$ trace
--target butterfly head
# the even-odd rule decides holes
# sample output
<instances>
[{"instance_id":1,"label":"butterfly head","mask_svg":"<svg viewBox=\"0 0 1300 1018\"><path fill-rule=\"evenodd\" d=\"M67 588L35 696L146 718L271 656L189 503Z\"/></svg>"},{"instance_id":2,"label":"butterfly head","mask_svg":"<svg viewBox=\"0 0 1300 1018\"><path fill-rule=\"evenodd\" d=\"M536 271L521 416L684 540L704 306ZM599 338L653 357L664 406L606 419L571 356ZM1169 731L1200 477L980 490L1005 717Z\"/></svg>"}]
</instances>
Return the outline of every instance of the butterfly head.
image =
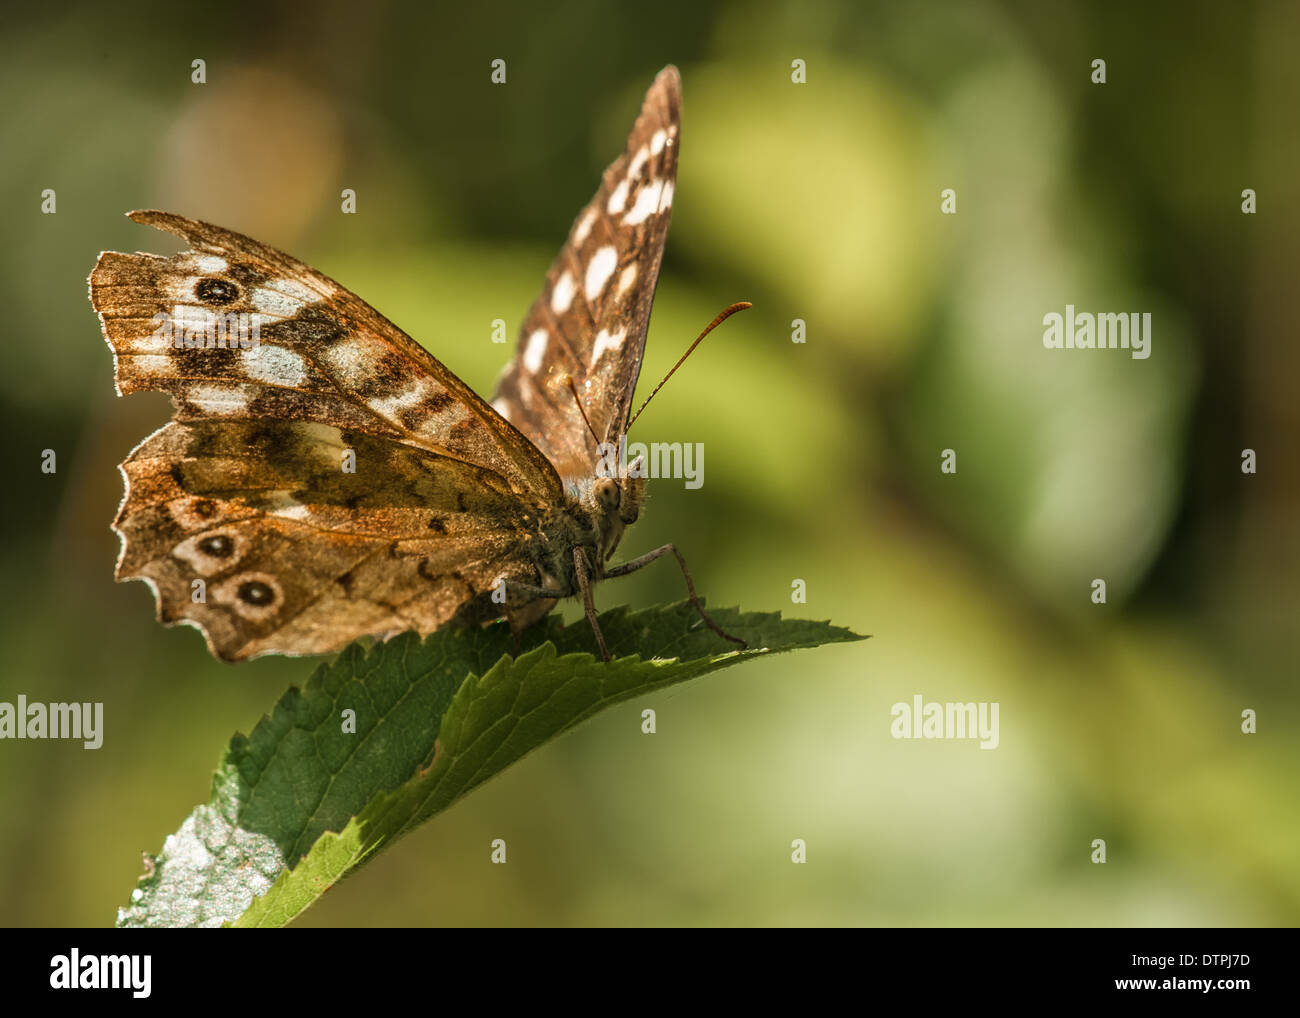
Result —
<instances>
[{"instance_id":1,"label":"butterfly head","mask_svg":"<svg viewBox=\"0 0 1300 1018\"><path fill-rule=\"evenodd\" d=\"M608 558L616 548L626 527L637 521L644 496L645 483L642 457L638 457L615 477L599 476L593 479L582 501L595 522L599 536L599 545L604 558Z\"/></svg>"},{"instance_id":2,"label":"butterfly head","mask_svg":"<svg viewBox=\"0 0 1300 1018\"><path fill-rule=\"evenodd\" d=\"M644 495L645 482L638 467L642 461L639 457L619 479L608 477L599 477L593 482L592 493L596 508L605 516L616 519L625 526L636 522Z\"/></svg>"}]
</instances>

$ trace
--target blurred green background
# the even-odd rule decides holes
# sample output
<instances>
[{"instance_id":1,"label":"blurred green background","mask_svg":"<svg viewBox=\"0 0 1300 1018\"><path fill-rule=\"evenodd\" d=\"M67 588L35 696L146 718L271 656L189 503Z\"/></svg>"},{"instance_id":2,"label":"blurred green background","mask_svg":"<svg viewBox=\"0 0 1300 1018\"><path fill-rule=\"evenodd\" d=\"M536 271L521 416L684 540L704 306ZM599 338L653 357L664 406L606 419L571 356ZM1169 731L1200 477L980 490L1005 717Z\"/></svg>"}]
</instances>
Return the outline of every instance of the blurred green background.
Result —
<instances>
[{"instance_id":1,"label":"blurred green background","mask_svg":"<svg viewBox=\"0 0 1300 1018\"><path fill-rule=\"evenodd\" d=\"M8 14L0 55L6 366L0 377L6 464L2 700L104 701L105 746L0 742L0 924L108 925L134 885L141 863L207 794L210 772L230 734L250 727L313 663L269 658L234 667L211 660L195 630L161 628L144 585L112 583L120 459L170 414L164 396L114 397L110 356L86 297L86 278L101 249L175 251L175 241L125 220L126 210L158 207L213 221L292 252L358 292L485 394L508 353L488 339L493 318L517 327L570 223L614 155L655 72L676 62L684 80L683 144L673 220L643 373L644 394L720 307L743 297L756 305L710 338L638 423L633 439L704 443L705 486L659 480L624 555L676 540L710 602L835 620L874 639L756 663L607 713L528 758L331 891L301 924L792 924L1295 925L1300 918L1300 695L1296 690L1300 560L1295 237L1300 234L1299 11L1295 4L684 2L621 6L577 0L551 5L233 4L187 13L175 5L48 4ZM1043 349L1041 317L1070 303L1087 310L1153 312L1153 355ZM890 705L924 698L1001 703L1001 747L890 738ZM679 574L667 564L599 589L599 604L648 605L682 596ZM658 735L640 734L639 711L658 709ZM489 865L494 837L509 842L509 865ZM341 188L357 190L358 215L339 214ZM958 214L939 215L941 189L957 190ZM958 474L939 473L943 448L958 450ZM1108 579L1108 604L1090 602L1092 578ZM807 840L808 864L790 864L791 839ZM1109 863L1089 863L1092 839L1107 840ZM1240 734L1244 708L1258 711L1259 734ZM1258 215L1241 214L1242 189L1258 191ZM1258 451L1259 474L1241 474L1244 447ZM58 474L39 472L44 448L58 451ZM808 604L790 604L793 578L807 581ZM1092 59L1107 60L1107 84L1090 83ZM494 58L507 60L507 84L489 83ZM43 189L57 190L57 214L40 214ZM192 59L207 61L207 84L190 83ZM807 84L791 83L791 60L806 60ZM790 342L794 318L807 321L807 343Z\"/></svg>"}]
</instances>

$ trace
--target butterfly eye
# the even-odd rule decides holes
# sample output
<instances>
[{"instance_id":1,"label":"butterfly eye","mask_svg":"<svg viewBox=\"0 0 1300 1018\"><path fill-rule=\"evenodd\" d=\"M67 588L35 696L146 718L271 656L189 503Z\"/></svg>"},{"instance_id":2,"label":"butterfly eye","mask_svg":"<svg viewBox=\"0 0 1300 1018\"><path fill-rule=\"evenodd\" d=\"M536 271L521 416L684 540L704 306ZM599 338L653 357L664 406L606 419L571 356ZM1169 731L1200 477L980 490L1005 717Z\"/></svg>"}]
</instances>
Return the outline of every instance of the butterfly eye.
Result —
<instances>
[{"instance_id":1,"label":"butterfly eye","mask_svg":"<svg viewBox=\"0 0 1300 1018\"><path fill-rule=\"evenodd\" d=\"M621 500L621 492L617 483L612 478L602 478L595 482L595 496L599 505L609 512L618 508Z\"/></svg>"}]
</instances>

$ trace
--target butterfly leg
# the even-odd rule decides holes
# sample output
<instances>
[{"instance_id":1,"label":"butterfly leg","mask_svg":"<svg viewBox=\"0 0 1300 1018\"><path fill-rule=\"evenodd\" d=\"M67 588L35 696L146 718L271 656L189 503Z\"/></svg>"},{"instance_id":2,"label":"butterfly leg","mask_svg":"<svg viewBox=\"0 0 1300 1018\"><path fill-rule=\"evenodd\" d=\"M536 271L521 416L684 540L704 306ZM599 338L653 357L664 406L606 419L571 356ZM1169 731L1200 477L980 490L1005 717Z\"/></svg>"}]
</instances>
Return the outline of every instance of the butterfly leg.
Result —
<instances>
[{"instance_id":1,"label":"butterfly leg","mask_svg":"<svg viewBox=\"0 0 1300 1018\"><path fill-rule=\"evenodd\" d=\"M608 662L610 658L602 633L597 620L588 572L588 567L581 549L573 548L573 555L577 578L584 602L585 612L594 632L603 660Z\"/></svg>"},{"instance_id":2,"label":"butterfly leg","mask_svg":"<svg viewBox=\"0 0 1300 1018\"><path fill-rule=\"evenodd\" d=\"M696 593L691 576L683 557L674 544L669 543L628 562L605 571L604 578L610 578L626 575L638 570L664 555L670 552L676 557L687 587L689 599L709 628L724 639L739 644L741 648L748 648L746 641L728 634L717 625L706 612Z\"/></svg>"},{"instance_id":3,"label":"butterfly leg","mask_svg":"<svg viewBox=\"0 0 1300 1018\"><path fill-rule=\"evenodd\" d=\"M603 659L609 661L610 657L600 628L597 622L591 591L589 568L580 551L575 549L574 558L580 592L583 596L586 613L595 634ZM530 585L522 582L512 582L506 586L513 606L516 600L524 606L541 600L554 602L561 598L569 595L555 589ZM516 657L520 647L519 638L522 632L537 616L531 616L516 628L516 619L509 615L516 642Z\"/></svg>"}]
</instances>

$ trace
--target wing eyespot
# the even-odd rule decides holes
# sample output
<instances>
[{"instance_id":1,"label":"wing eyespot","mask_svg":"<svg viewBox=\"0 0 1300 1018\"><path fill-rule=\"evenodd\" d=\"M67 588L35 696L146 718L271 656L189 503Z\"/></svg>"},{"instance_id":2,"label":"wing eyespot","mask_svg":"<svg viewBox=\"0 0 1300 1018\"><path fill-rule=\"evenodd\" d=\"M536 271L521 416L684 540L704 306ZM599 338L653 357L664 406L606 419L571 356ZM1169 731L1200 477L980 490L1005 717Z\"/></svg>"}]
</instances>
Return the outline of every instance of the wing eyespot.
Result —
<instances>
[{"instance_id":1,"label":"wing eyespot","mask_svg":"<svg viewBox=\"0 0 1300 1018\"><path fill-rule=\"evenodd\" d=\"M234 282L218 277L204 277L198 281L195 287L195 297L205 304L221 306L229 305L239 299L240 289Z\"/></svg>"},{"instance_id":2,"label":"wing eyespot","mask_svg":"<svg viewBox=\"0 0 1300 1018\"><path fill-rule=\"evenodd\" d=\"M250 607L263 608L273 605L277 599L275 591L267 584L258 580L248 580L240 584L237 591L238 598Z\"/></svg>"}]
</instances>

